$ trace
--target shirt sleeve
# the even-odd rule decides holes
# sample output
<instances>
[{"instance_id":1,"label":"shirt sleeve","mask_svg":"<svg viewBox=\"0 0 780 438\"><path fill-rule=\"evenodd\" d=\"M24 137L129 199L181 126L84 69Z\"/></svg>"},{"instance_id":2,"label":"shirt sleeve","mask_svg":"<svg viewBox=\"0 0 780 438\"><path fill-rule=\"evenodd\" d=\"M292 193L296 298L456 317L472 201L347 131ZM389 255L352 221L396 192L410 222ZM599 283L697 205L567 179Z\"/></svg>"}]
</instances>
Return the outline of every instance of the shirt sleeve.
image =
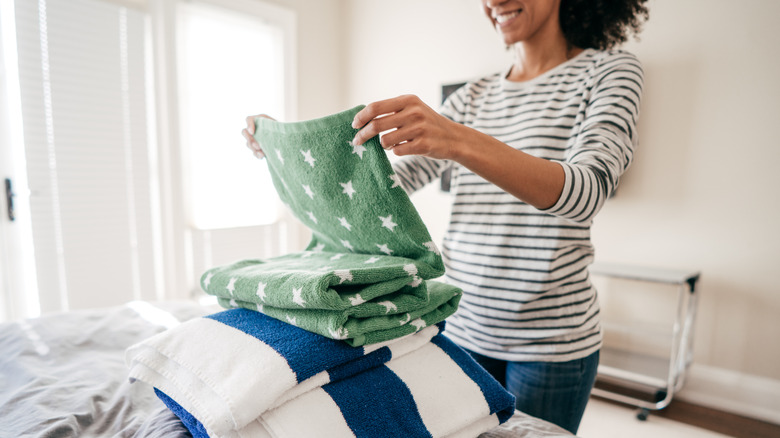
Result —
<instances>
[{"instance_id":1,"label":"shirt sleeve","mask_svg":"<svg viewBox=\"0 0 780 438\"><path fill-rule=\"evenodd\" d=\"M446 160L439 160L421 156L407 156L393 164L393 168L400 181L402 186L406 192L410 194L422 188L426 185L439 178L446 168L450 165L450 161Z\"/></svg>"},{"instance_id":2,"label":"shirt sleeve","mask_svg":"<svg viewBox=\"0 0 780 438\"><path fill-rule=\"evenodd\" d=\"M643 72L640 62L631 54L618 51L615 55L606 58L600 67L595 70L592 92L586 108L582 126L566 159L560 162L565 174L564 186L559 200L545 212L580 223L590 222L616 188L620 177L631 164L637 144L637 124L643 87Z\"/></svg>"}]
</instances>

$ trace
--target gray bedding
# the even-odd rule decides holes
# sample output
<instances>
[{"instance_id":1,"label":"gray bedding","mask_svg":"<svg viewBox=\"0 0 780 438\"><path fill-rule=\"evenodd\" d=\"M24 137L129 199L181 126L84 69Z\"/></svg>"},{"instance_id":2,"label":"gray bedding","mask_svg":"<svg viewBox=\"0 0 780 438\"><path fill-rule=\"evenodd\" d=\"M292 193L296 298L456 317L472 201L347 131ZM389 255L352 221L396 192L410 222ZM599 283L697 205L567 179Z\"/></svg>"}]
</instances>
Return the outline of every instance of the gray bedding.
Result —
<instances>
[{"instance_id":1,"label":"gray bedding","mask_svg":"<svg viewBox=\"0 0 780 438\"><path fill-rule=\"evenodd\" d=\"M0 324L0 437L190 437L189 433L175 416L171 414L148 386L128 383L124 355L126 348L179 322L220 310L188 302L146 303L135 302L124 306L102 309L53 314L37 318ZM518 411L508 422L480 436L484 438L538 438L571 437L569 433L553 425Z\"/></svg>"}]
</instances>

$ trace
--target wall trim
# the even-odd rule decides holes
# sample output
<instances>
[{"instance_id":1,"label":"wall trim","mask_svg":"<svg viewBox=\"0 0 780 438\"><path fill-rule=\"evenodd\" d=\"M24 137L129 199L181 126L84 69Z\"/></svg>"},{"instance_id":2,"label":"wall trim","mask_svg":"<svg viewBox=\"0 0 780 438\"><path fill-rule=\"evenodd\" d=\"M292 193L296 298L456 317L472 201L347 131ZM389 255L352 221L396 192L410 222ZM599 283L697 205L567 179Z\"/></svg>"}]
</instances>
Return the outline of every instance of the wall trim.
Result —
<instances>
[{"instance_id":1,"label":"wall trim","mask_svg":"<svg viewBox=\"0 0 780 438\"><path fill-rule=\"evenodd\" d=\"M674 397L694 404L708 407L780 425L780 380L746 374L731 370L693 363L689 368L683 388Z\"/></svg>"}]
</instances>

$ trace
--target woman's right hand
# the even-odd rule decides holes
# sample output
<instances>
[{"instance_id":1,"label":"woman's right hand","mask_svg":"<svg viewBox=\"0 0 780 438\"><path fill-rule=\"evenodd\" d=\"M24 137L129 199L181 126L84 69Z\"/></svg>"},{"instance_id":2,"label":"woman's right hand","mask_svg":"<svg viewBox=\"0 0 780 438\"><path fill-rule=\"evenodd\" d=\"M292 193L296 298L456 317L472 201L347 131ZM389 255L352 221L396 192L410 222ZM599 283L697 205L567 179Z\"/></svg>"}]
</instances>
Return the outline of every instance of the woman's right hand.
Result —
<instances>
[{"instance_id":1,"label":"woman's right hand","mask_svg":"<svg viewBox=\"0 0 780 438\"><path fill-rule=\"evenodd\" d=\"M271 117L264 114L260 114L258 115L248 116L246 119L246 128L242 129L242 134L245 138L247 147L252 151L256 158L261 159L265 157L265 155L258 141L254 138L255 126L255 118L261 117L266 118L272 120L276 120Z\"/></svg>"}]
</instances>

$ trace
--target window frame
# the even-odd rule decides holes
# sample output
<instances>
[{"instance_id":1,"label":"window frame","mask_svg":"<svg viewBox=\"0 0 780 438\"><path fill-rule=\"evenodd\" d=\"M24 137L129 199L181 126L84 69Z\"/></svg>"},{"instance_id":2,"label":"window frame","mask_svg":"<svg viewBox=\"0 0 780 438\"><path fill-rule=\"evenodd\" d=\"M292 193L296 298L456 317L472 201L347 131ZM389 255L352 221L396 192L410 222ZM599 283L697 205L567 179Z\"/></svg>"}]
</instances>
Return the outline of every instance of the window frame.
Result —
<instances>
[{"instance_id":1,"label":"window frame","mask_svg":"<svg viewBox=\"0 0 780 438\"><path fill-rule=\"evenodd\" d=\"M284 92L286 102L284 120L293 120L297 119L297 15L293 10L260 0L148 0L151 20L155 87L158 159L160 168L159 179L161 190L161 215L163 223L163 243L164 289L171 292L168 297L185 299L200 295L198 284L192 282L200 274L195 268L204 262L195 260L199 240L211 241L211 232L193 229L189 219L189 192L186 160L187 156L180 130L179 92L177 87L179 63L178 48L178 5L188 3L200 3L230 9L255 16L269 23L278 25L283 29L285 58L284 68L287 79ZM296 230L301 225L283 208L277 221L289 230L290 236L285 236L288 245L297 246L305 233ZM210 255L204 258L210 263Z\"/></svg>"},{"instance_id":2,"label":"window frame","mask_svg":"<svg viewBox=\"0 0 780 438\"><path fill-rule=\"evenodd\" d=\"M176 44L179 76L175 82L179 96L177 110L181 136L184 185L186 193L185 204L186 215L193 230L204 231L271 225L285 219L284 206L275 195L269 175L265 174L262 181L231 181L229 188L219 179L212 179L211 161L219 161L227 157L239 170L238 174L253 172L258 164L241 145L244 141L236 132L242 127L244 117L256 111L264 111L282 121L290 120L295 117L295 111L288 108L295 103L291 96L295 88L293 83L294 61L290 43L294 36L295 15L291 11L254 2L248 5L241 1L187 0L178 2ZM242 25L244 19L252 20L250 26L267 27L276 43L281 42L282 46L274 44L272 59L282 61L281 65L274 63L273 68L283 86L280 90L273 81L264 81L258 86L273 87L283 108L257 108L262 99L251 101L251 106L231 114L227 127L224 115L214 114L214 121L220 129L218 137L210 138L214 142L225 143L221 151L214 150L215 143L202 144L200 134L209 135L215 131L201 130L201 126L212 117L197 119L197 108L214 107L187 101L189 91L195 91L193 98L199 99L198 91L220 86L221 76L212 78L214 82L198 82L197 78L200 68L189 63L194 59L188 57L193 47L196 59L203 59L201 53L209 53L207 48L197 49L200 43L208 44L208 37L203 40L204 33L191 34L188 30L188 21L194 17L196 21L215 18L219 21ZM232 191L236 188L262 187L272 199L267 199L275 214L261 218L242 213L240 206L233 210L216 194ZM240 71L255 60L243 58L252 56L253 43L246 38L237 46L242 54L224 60ZM241 95L239 106L247 105L246 97L257 94L250 89L258 74L244 74L239 83L238 89L228 94ZM228 217L208 217L208 212L215 209L218 214L237 213ZM227 82L232 75L240 77L240 73L229 69L224 71ZM192 46L187 38L193 36L198 42ZM204 163L208 163L208 171L202 175ZM220 192L211 192L209 188L218 188ZM204 154L218 154L204 159ZM255 68L265 68L254 63ZM211 207L212 202L217 205L222 207ZM197 72L189 77L189 71ZM224 196L230 198L231 192Z\"/></svg>"}]
</instances>

